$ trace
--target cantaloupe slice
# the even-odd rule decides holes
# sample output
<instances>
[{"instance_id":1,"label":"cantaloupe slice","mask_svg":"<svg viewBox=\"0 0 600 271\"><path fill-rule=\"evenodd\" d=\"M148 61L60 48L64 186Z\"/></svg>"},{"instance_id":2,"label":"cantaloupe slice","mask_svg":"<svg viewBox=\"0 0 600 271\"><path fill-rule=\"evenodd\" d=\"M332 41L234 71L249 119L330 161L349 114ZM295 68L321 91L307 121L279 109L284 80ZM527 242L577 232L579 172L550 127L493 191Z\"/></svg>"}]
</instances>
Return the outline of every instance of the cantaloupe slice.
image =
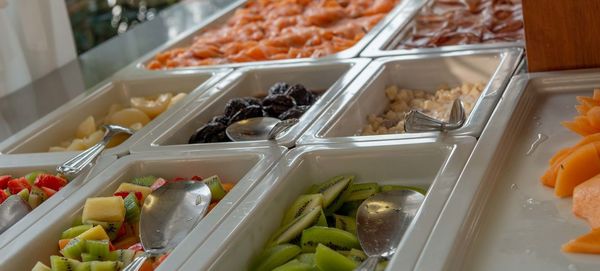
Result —
<instances>
[{"instance_id":1,"label":"cantaloupe slice","mask_svg":"<svg viewBox=\"0 0 600 271\"><path fill-rule=\"evenodd\" d=\"M600 89L594 89L593 98L593 100L600 102Z\"/></svg>"},{"instance_id":2,"label":"cantaloupe slice","mask_svg":"<svg viewBox=\"0 0 600 271\"><path fill-rule=\"evenodd\" d=\"M565 252L578 253L585 253L600 254L600 229L596 229L591 231L591 232L577 238L578 239L571 240L562 246L562 250Z\"/></svg>"},{"instance_id":3,"label":"cantaloupe slice","mask_svg":"<svg viewBox=\"0 0 600 271\"><path fill-rule=\"evenodd\" d=\"M591 109L589 106L585 105L576 105L575 107L577 111L580 115L584 115L588 113L587 112Z\"/></svg>"},{"instance_id":4,"label":"cantaloupe slice","mask_svg":"<svg viewBox=\"0 0 600 271\"><path fill-rule=\"evenodd\" d=\"M593 128L597 130L600 130L600 107L594 107L590 109L585 115Z\"/></svg>"},{"instance_id":5,"label":"cantaloupe slice","mask_svg":"<svg viewBox=\"0 0 600 271\"><path fill-rule=\"evenodd\" d=\"M560 166L560 164L556 164L558 165L553 166L547 170L543 176L542 175L541 180L542 184L543 184L549 187L554 188L555 186L557 173Z\"/></svg>"},{"instance_id":6,"label":"cantaloupe slice","mask_svg":"<svg viewBox=\"0 0 600 271\"><path fill-rule=\"evenodd\" d=\"M600 142L600 133L596 133L587 136L582 139L575 145L574 146L565 148L559 151L549 160L549 163L552 167L556 162L560 162L570 154L576 149L587 144L595 142Z\"/></svg>"},{"instance_id":7,"label":"cantaloupe slice","mask_svg":"<svg viewBox=\"0 0 600 271\"><path fill-rule=\"evenodd\" d=\"M600 173L600 158L597 151L600 150L600 142L594 142L580 147L567 157L564 160L560 165L558 169L555 186L555 195L559 197L567 197L572 195L573 190L576 186Z\"/></svg>"},{"instance_id":8,"label":"cantaloupe slice","mask_svg":"<svg viewBox=\"0 0 600 271\"><path fill-rule=\"evenodd\" d=\"M576 186L573 193L573 213L578 216L587 220L591 228L594 229L600 228L600 175L596 175L590 179Z\"/></svg>"},{"instance_id":9,"label":"cantaloupe slice","mask_svg":"<svg viewBox=\"0 0 600 271\"><path fill-rule=\"evenodd\" d=\"M596 106L600 106L600 102L592 98L594 97L582 96L577 96L576 98L579 103L583 105L585 105L591 108Z\"/></svg>"}]
</instances>

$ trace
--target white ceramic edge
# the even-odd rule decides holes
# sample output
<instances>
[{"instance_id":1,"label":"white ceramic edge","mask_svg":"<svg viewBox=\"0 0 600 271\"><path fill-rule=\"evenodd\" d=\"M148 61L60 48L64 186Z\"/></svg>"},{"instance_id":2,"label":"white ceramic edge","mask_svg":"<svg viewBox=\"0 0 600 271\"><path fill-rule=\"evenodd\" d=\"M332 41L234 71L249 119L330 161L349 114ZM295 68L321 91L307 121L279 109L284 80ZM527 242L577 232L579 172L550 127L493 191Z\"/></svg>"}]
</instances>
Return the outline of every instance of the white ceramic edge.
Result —
<instances>
[{"instance_id":1,"label":"white ceramic edge","mask_svg":"<svg viewBox=\"0 0 600 271\"><path fill-rule=\"evenodd\" d=\"M252 189L287 151L283 146L268 146L264 147L244 148L231 149L217 153L207 150L191 151L142 153L129 155L106 164L110 166L110 170L106 169L94 171L95 175L90 177L79 189L70 196L79 198L92 196L95 192L103 187L105 183L111 180L120 173L126 170L134 163L140 161L155 161L188 158L192 159L216 157L230 157L234 158L238 155L257 155L261 157L251 169L238 182L233 190L201 221L179 245L165 263L179 262L188 257L195 247L201 244L220 223L245 197ZM3 256L12 251L23 251L26 247L33 248L29 242L11 242L7 246L0 248L0 265L15 255ZM21 236L42 234L48 225L37 227L31 227L21 233ZM69 201L60 201L65 203L61 207L69 209L78 209L82 206L75 206ZM45 220L45 218L55 217L54 208L37 220Z\"/></svg>"},{"instance_id":2,"label":"white ceramic edge","mask_svg":"<svg viewBox=\"0 0 600 271\"><path fill-rule=\"evenodd\" d=\"M370 147L393 146L406 146L418 144L432 144L439 143L453 146L432 183L436 187L436 191L429 191L426 199L427 207L435 208L435 212L423 213L417 218L429 227L427 228L416 228L407 230L409 237L402 240L404 247L398 255L390 260L390 264L386 270L411 270L416 261L421 250L440 213L466 162L476 142L475 138L466 136L448 137L438 139L432 138L423 138L408 140L396 140L372 142L346 143L301 146L293 149L286 153L279 162L246 197L249 204L240 203L239 207L230 214L217 230L212 233L208 240L201 246L181 265L163 265L157 270L185 270L192 266L198 267L194 270L208 270L209 266L217 259L221 252L231 240L231 236L246 220L250 215L256 204L266 194L270 192L269 187L276 182L281 182L283 178L281 173L289 172L290 169L304 153L321 150L366 149ZM243 204L250 207L241 208Z\"/></svg>"},{"instance_id":3,"label":"white ceramic edge","mask_svg":"<svg viewBox=\"0 0 600 271\"><path fill-rule=\"evenodd\" d=\"M297 145L305 145L331 143L354 142L419 138L441 136L440 132L411 133L365 136L327 137L317 137L323 130L330 127L337 118L345 111L347 106L359 98L359 94L365 91L365 86L375 79L378 74L386 63L405 60L424 59L491 54L499 54L501 58L496 70L491 77L475 106L465 125L457 130L448 132L449 135L458 136L462 135L479 137L510 79L518 65L523 53L523 49L513 48L497 49L471 51L466 51L424 55L400 56L374 59L340 97L328 106L320 116L297 141Z\"/></svg>"},{"instance_id":4,"label":"white ceramic edge","mask_svg":"<svg viewBox=\"0 0 600 271\"><path fill-rule=\"evenodd\" d=\"M168 78L171 76L193 76L199 74L207 75L213 74L208 80L190 91L190 95L183 100L181 106L168 111L158 116L150 123L140 130L138 134L132 136L127 140L118 146L105 151L104 155L115 155L119 156L126 155L129 151L129 147L157 125L163 121L170 115L174 114L187 104L189 104L204 92L222 79L233 70L231 69L211 69L213 70L195 71L174 71L162 72L150 75L146 74L138 74L127 72L119 73L99 83L61 106L0 143L0 156L4 156L27 157L33 154L40 156L53 157L61 157L64 153L73 156L81 152L69 152L53 153L49 152L31 153L2 153L18 147L23 140L43 131L47 124L59 120L80 104L84 102L96 99L100 97L118 82L134 81L147 79Z\"/></svg>"},{"instance_id":5,"label":"white ceramic edge","mask_svg":"<svg viewBox=\"0 0 600 271\"><path fill-rule=\"evenodd\" d=\"M216 85L197 98L196 103L190 103L176 113L170 116L161 124L156 126L143 138L134 144L131 149L131 153L174 150L207 149L217 150L247 146L261 146L279 144L287 147L291 147L295 145L296 141L309 126L321 115L325 108L335 100L338 96L342 95L360 73L370 63L370 59L357 58L341 60L314 62L302 62L274 65L264 65L253 67L247 67L238 69L232 73ZM275 140L274 142L264 141L236 142L231 142L196 144L162 145L155 145L156 140L164 136L164 133L174 133L182 127L188 119L192 118L191 114L195 111L195 108L206 107L220 98L234 87L236 83L245 73L260 70L282 69L308 66L335 65L337 64L351 64L351 67L321 96L317 102L321 106L314 106L302 116L301 121ZM199 111L194 115L202 114L204 111Z\"/></svg>"},{"instance_id":6,"label":"white ceramic edge","mask_svg":"<svg viewBox=\"0 0 600 271\"><path fill-rule=\"evenodd\" d=\"M373 40L382 29L396 17L404 15L403 10L412 6L414 0L405 0L400 3L373 27L363 38L350 48L337 53L320 58L305 58L250 62L213 65L180 68L170 69L173 70L198 70L220 68L234 68L270 64L282 64L308 61L313 62L328 61L342 59L347 59L359 56L360 52ZM156 54L174 48L176 45L194 37L198 32L213 25L218 24L225 19L239 7L247 1L241 0L233 3L228 6L207 19L196 27L184 32L177 37L156 49L151 51L125 68L127 70L137 69L146 72L154 72L156 71L146 69L145 64L152 60Z\"/></svg>"},{"instance_id":7,"label":"white ceramic edge","mask_svg":"<svg viewBox=\"0 0 600 271\"><path fill-rule=\"evenodd\" d=\"M371 58L399 55L432 54L457 51L495 49L511 47L517 47L524 48L525 43L523 41L515 42L502 42L485 44L453 45L434 48L400 49L388 50L384 49L396 38L400 35L404 36L410 29L406 29L412 24L416 15L420 12L423 7L434 0L415 0L415 4L404 10L403 16L398 16L393 20L383 29L379 33L361 53L361 57L373 57Z\"/></svg>"},{"instance_id":8,"label":"white ceramic edge","mask_svg":"<svg viewBox=\"0 0 600 271\"><path fill-rule=\"evenodd\" d=\"M513 78L474 149L473 153L449 198L423 251L416 266L415 271L425 271L452 270L451 262L461 262L453 257L466 252L461 250L468 243L471 236L476 229L474 225L478 221L471 221L468 217L479 210L483 204L474 205L479 193L484 193L485 188L481 185L486 182L485 178L489 172L496 169L493 162L507 150L500 149L504 133L511 125L510 120L526 90L529 82L534 79L542 78L546 84L556 80L563 82L571 79L575 81L580 74L582 78L597 77L600 73L600 69L591 70L546 72L518 75Z\"/></svg>"},{"instance_id":9,"label":"white ceramic edge","mask_svg":"<svg viewBox=\"0 0 600 271\"><path fill-rule=\"evenodd\" d=\"M116 156L106 156L99 157L92 167L85 170L78 176L69 182L69 184L52 196L6 231L0 235L0 249L8 245L18 238L18 237L47 213L52 210L80 188L90 179L97 175L117 160ZM0 156L0 171L9 173L12 170L23 168L48 167L54 168L72 157L66 154L61 157L56 156L52 157L39 156L35 155L14 157L8 156Z\"/></svg>"}]
</instances>

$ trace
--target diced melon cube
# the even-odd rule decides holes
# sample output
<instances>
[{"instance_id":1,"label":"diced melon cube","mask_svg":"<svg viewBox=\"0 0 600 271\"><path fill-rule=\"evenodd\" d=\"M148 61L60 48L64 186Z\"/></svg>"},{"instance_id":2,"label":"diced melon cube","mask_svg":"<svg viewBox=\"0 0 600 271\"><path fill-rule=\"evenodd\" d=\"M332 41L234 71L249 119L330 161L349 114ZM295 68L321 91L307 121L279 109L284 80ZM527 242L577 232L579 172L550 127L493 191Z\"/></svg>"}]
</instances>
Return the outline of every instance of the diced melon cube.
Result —
<instances>
[{"instance_id":1,"label":"diced melon cube","mask_svg":"<svg viewBox=\"0 0 600 271\"><path fill-rule=\"evenodd\" d=\"M106 222L120 222L124 221L125 215L125 209L123 197L113 196L112 197L108 197L88 198L85 203L82 216L82 220L84 223L89 220L99 221Z\"/></svg>"},{"instance_id":2,"label":"diced melon cube","mask_svg":"<svg viewBox=\"0 0 600 271\"><path fill-rule=\"evenodd\" d=\"M77 236L77 238L81 239L82 240L110 240L110 238L102 226L98 225L94 227L93 227Z\"/></svg>"},{"instance_id":3,"label":"diced melon cube","mask_svg":"<svg viewBox=\"0 0 600 271\"><path fill-rule=\"evenodd\" d=\"M116 192L141 192L143 196L142 201L143 202L148 195L152 192L151 188L134 184L130 183L122 183L118 188Z\"/></svg>"}]
</instances>

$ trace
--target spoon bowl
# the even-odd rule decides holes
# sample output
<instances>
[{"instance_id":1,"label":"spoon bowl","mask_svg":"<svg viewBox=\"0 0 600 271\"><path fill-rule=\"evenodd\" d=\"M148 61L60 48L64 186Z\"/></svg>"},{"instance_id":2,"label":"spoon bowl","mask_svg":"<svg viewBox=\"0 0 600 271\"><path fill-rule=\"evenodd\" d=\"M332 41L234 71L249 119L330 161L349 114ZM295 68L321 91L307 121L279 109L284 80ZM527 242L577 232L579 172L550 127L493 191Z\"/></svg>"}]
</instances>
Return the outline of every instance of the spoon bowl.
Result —
<instances>
[{"instance_id":1,"label":"spoon bowl","mask_svg":"<svg viewBox=\"0 0 600 271\"><path fill-rule=\"evenodd\" d=\"M5 231L17 222L31 211L30 205L23 200L20 196L16 195L12 195L5 200L0 206L0 234Z\"/></svg>"},{"instance_id":2,"label":"spoon bowl","mask_svg":"<svg viewBox=\"0 0 600 271\"><path fill-rule=\"evenodd\" d=\"M268 140L272 140L276 138L278 134L288 129L297 123L299 119L278 120L280 119L269 117L258 117L256 118L251 118L239 121L232 124L227 127L226 132L227 136L233 141L245 141Z\"/></svg>"}]
</instances>

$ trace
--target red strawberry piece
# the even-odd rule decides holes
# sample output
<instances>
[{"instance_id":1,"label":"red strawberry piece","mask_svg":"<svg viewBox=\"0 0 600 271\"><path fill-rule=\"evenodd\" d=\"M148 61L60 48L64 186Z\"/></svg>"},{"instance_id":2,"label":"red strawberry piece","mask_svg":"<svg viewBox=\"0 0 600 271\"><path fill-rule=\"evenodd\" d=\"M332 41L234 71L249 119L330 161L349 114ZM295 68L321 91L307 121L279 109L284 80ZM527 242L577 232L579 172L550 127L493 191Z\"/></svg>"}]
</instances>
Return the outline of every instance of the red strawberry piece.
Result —
<instances>
[{"instance_id":1,"label":"red strawberry piece","mask_svg":"<svg viewBox=\"0 0 600 271\"><path fill-rule=\"evenodd\" d=\"M120 239L119 238L126 235L127 233L127 223L122 223L120 228L117 234L116 239Z\"/></svg>"},{"instance_id":2,"label":"red strawberry piece","mask_svg":"<svg viewBox=\"0 0 600 271\"><path fill-rule=\"evenodd\" d=\"M4 176L0 176L0 189L5 189L7 188L8 180L9 182L12 178L12 176L11 175L2 175Z\"/></svg>"},{"instance_id":3,"label":"red strawberry piece","mask_svg":"<svg viewBox=\"0 0 600 271\"><path fill-rule=\"evenodd\" d=\"M57 191L47 187L40 187L41 190L46 194L48 198L55 194Z\"/></svg>"},{"instance_id":4,"label":"red strawberry piece","mask_svg":"<svg viewBox=\"0 0 600 271\"><path fill-rule=\"evenodd\" d=\"M151 186L152 191L153 191L159 188L163 185L167 183L167 181L166 180L162 178L158 178Z\"/></svg>"},{"instance_id":5,"label":"red strawberry piece","mask_svg":"<svg viewBox=\"0 0 600 271\"><path fill-rule=\"evenodd\" d=\"M16 194L20 192L20 191L24 189L29 189L27 190L31 191L31 186L27 180L23 177L20 178L9 180L7 186L11 194Z\"/></svg>"},{"instance_id":6,"label":"red strawberry piece","mask_svg":"<svg viewBox=\"0 0 600 271\"><path fill-rule=\"evenodd\" d=\"M140 251L138 252L142 252L144 251L142 246L141 243L137 243L133 245L128 248L130 250L136 251L136 252Z\"/></svg>"},{"instance_id":7,"label":"red strawberry piece","mask_svg":"<svg viewBox=\"0 0 600 271\"><path fill-rule=\"evenodd\" d=\"M198 181L202 181L203 179L203 177L199 176L194 176L190 179L193 180Z\"/></svg>"},{"instance_id":8,"label":"red strawberry piece","mask_svg":"<svg viewBox=\"0 0 600 271\"><path fill-rule=\"evenodd\" d=\"M138 202L142 202L141 201L143 197L143 194L141 192L137 191L135 193L136 198Z\"/></svg>"},{"instance_id":9,"label":"red strawberry piece","mask_svg":"<svg viewBox=\"0 0 600 271\"><path fill-rule=\"evenodd\" d=\"M8 197L9 196L4 190L0 190L0 204L5 201Z\"/></svg>"},{"instance_id":10,"label":"red strawberry piece","mask_svg":"<svg viewBox=\"0 0 600 271\"><path fill-rule=\"evenodd\" d=\"M124 198L123 199L127 197L128 196L130 192L117 192L112 195L117 196Z\"/></svg>"},{"instance_id":11,"label":"red strawberry piece","mask_svg":"<svg viewBox=\"0 0 600 271\"><path fill-rule=\"evenodd\" d=\"M116 247L112 244L113 243L109 241L109 251L115 251L116 249Z\"/></svg>"},{"instance_id":12,"label":"red strawberry piece","mask_svg":"<svg viewBox=\"0 0 600 271\"><path fill-rule=\"evenodd\" d=\"M172 181L172 182L176 182L185 180L185 178L181 177L175 177Z\"/></svg>"},{"instance_id":13,"label":"red strawberry piece","mask_svg":"<svg viewBox=\"0 0 600 271\"><path fill-rule=\"evenodd\" d=\"M45 187L57 191L59 190L67 184L67 181L63 178L57 176L46 174L41 174L36 177L34 184L39 187Z\"/></svg>"}]
</instances>

